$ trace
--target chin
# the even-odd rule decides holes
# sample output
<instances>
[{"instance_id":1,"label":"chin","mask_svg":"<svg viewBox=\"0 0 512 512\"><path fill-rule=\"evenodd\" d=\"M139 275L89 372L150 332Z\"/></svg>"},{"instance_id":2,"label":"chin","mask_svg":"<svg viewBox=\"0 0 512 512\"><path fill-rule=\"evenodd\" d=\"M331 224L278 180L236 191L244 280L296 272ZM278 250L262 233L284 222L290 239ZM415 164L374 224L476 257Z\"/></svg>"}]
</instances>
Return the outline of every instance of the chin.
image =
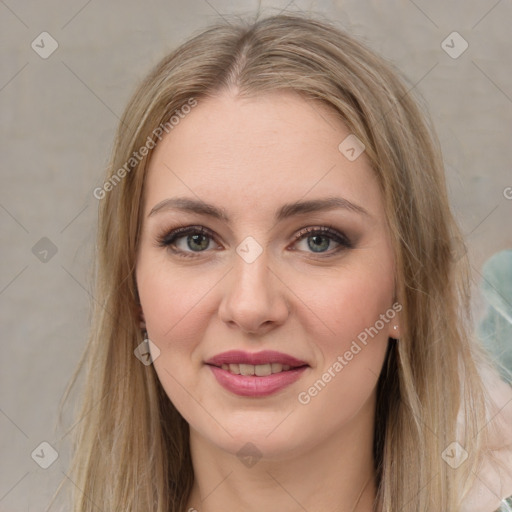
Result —
<instances>
[{"instance_id":1,"label":"chin","mask_svg":"<svg viewBox=\"0 0 512 512\"><path fill-rule=\"evenodd\" d=\"M200 437L224 451L240 458L247 457L263 458L273 460L286 459L297 455L315 444L315 438L309 435L304 429L297 428L293 422L282 421L286 416L281 414L277 417L268 417L266 422L264 415L249 411L244 419L242 413L237 412L236 418L229 422L225 416L225 421L213 431L210 424L206 425L202 428L191 427L197 431Z\"/></svg>"}]
</instances>

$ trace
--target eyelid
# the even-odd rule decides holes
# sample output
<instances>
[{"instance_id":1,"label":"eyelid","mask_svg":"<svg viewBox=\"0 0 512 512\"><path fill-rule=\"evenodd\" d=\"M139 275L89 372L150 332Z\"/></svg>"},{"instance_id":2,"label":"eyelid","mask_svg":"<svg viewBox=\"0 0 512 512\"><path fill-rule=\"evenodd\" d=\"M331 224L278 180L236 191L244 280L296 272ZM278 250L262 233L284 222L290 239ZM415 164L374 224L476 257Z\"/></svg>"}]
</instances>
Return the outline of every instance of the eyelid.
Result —
<instances>
[{"instance_id":1,"label":"eyelid","mask_svg":"<svg viewBox=\"0 0 512 512\"><path fill-rule=\"evenodd\" d=\"M164 233L156 237L157 247L166 247L170 246L173 242L179 238L186 236L190 234L202 234L207 236L213 240L217 241L217 235L213 231L206 227L201 225L188 225L184 226L181 226L162 231Z\"/></svg>"},{"instance_id":2,"label":"eyelid","mask_svg":"<svg viewBox=\"0 0 512 512\"><path fill-rule=\"evenodd\" d=\"M326 224L319 226L310 226L300 229L298 233L294 235L294 243L303 239L307 237L307 235L314 236L312 235L321 234L330 235L332 239L338 239L341 241L337 242L352 247L352 242L345 234L334 227Z\"/></svg>"}]
</instances>

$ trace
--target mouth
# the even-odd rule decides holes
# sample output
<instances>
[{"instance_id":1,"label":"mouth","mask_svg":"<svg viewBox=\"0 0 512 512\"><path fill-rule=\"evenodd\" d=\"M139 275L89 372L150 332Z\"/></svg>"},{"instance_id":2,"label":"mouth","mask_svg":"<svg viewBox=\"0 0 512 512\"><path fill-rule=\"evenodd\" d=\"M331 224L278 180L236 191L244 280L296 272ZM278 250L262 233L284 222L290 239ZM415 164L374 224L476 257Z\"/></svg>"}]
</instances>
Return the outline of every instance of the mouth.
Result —
<instances>
[{"instance_id":1,"label":"mouth","mask_svg":"<svg viewBox=\"0 0 512 512\"><path fill-rule=\"evenodd\" d=\"M219 365L212 365L236 375L263 377L296 369L309 366L308 364L294 366L278 363L272 363L253 365L254 364L233 363L227 364L226 363Z\"/></svg>"},{"instance_id":2,"label":"mouth","mask_svg":"<svg viewBox=\"0 0 512 512\"><path fill-rule=\"evenodd\" d=\"M205 362L210 368L217 382L228 391L243 397L265 397L283 390L297 381L310 366L304 361L287 354L275 351L263 351L256 353L252 353L239 350L233 350L216 355Z\"/></svg>"},{"instance_id":3,"label":"mouth","mask_svg":"<svg viewBox=\"0 0 512 512\"><path fill-rule=\"evenodd\" d=\"M309 367L309 365L305 365L293 367L289 366L285 369L286 366L278 363L258 365L226 363L220 366L216 366L211 364L207 365L211 370L216 380L223 388L232 393L244 397L266 397L283 390L298 380ZM280 370L275 373L271 373L273 364L275 370ZM241 372L242 371L247 372L246 374L238 373L234 373L234 371Z\"/></svg>"},{"instance_id":4,"label":"mouth","mask_svg":"<svg viewBox=\"0 0 512 512\"><path fill-rule=\"evenodd\" d=\"M247 376L267 376L273 374L289 371L309 365L304 361L282 352L268 350L252 353L241 350L233 350L221 353L206 361L206 364L220 368L233 374Z\"/></svg>"}]
</instances>

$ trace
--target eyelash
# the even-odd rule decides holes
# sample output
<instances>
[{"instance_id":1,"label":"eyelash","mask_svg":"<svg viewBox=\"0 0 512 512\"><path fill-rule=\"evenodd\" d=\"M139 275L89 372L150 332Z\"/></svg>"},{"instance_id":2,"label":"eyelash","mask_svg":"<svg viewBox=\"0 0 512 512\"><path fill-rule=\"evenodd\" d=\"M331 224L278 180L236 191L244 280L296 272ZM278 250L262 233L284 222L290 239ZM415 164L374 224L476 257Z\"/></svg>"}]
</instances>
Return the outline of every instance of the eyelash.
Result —
<instances>
[{"instance_id":1,"label":"eyelash","mask_svg":"<svg viewBox=\"0 0 512 512\"><path fill-rule=\"evenodd\" d=\"M203 251L193 251L189 252L173 248L174 243L179 239L185 236L197 234L204 235L211 239L215 240L215 236L211 230L202 226L187 226L174 229L157 237L157 245L160 247L166 247L179 257L192 258L199 256ZM325 236L341 245L334 250L328 253L311 253L321 258L325 258L337 255L341 250L353 248L353 245L347 236L333 228L332 226L327 225L319 227L309 227L301 229L294 237L294 244L306 238L318 235Z\"/></svg>"}]
</instances>

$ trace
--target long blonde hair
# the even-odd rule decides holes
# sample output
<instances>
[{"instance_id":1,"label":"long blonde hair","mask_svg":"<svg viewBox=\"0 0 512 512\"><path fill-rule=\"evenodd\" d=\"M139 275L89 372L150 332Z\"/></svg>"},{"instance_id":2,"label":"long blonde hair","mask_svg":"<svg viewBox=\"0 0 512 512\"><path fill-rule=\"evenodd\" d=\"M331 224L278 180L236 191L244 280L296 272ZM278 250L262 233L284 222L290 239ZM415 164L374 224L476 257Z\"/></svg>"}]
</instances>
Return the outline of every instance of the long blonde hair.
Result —
<instances>
[{"instance_id":1,"label":"long blonde hair","mask_svg":"<svg viewBox=\"0 0 512 512\"><path fill-rule=\"evenodd\" d=\"M122 117L105 181L100 198L92 325L88 344L67 391L75 384L79 371L86 369L85 394L74 430L75 440L70 479L74 485L73 512L91 512L98 506L104 511L183 512L194 478L188 443L188 425L165 394L152 365L143 365L133 354L143 338L139 323L139 304L134 271L138 248L145 176L152 149L140 161L132 156L151 140L158 143L154 130L168 122L175 112L192 99L198 102L231 87L242 97L283 89L329 106L363 143L383 194L395 254L397 295L402 305L403 337L391 345L378 384L374 448L379 500L385 512L457 511L485 445L485 392L477 367L486 357L471 337L468 261L455 250L462 237L449 207L440 148L428 117L409 84L393 66L329 22L307 15L279 15L252 22L218 23L194 37L164 58L138 87ZM442 452L455 440L468 451L468 460L456 470L443 461ZM463 431L457 427L458 412L462 416Z\"/></svg>"}]
</instances>

